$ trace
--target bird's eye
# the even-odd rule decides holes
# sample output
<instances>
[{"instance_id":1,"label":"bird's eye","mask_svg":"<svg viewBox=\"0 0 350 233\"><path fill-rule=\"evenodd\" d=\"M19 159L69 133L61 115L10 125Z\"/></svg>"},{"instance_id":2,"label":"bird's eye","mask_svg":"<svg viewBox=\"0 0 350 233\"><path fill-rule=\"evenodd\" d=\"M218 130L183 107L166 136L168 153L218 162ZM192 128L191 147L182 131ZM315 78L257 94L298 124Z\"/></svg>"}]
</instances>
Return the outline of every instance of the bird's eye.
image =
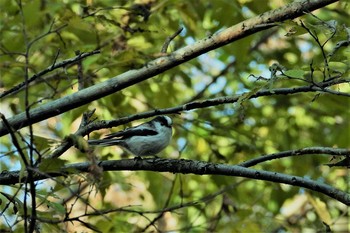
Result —
<instances>
[{"instance_id":1,"label":"bird's eye","mask_svg":"<svg viewBox=\"0 0 350 233\"><path fill-rule=\"evenodd\" d=\"M163 117L159 117L158 120L159 124L162 126L170 127L171 126L171 122L169 125L169 121L165 118Z\"/></svg>"}]
</instances>

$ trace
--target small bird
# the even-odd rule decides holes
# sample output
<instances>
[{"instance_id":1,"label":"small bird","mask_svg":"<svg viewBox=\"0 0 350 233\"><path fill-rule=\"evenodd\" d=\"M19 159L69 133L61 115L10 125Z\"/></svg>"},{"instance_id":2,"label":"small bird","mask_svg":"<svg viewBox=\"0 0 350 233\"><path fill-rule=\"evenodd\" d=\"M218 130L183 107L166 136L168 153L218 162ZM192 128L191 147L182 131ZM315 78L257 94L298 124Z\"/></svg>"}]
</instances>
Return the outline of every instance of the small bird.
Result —
<instances>
[{"instance_id":1,"label":"small bird","mask_svg":"<svg viewBox=\"0 0 350 233\"><path fill-rule=\"evenodd\" d=\"M167 116L158 116L148 122L146 122L137 126L128 128L124 130L114 133L107 135L105 138L97 140L88 140L89 145L111 146L115 145L124 148L125 150L138 157L143 156L155 155L164 149L169 145L172 135L172 119Z\"/></svg>"}]
</instances>

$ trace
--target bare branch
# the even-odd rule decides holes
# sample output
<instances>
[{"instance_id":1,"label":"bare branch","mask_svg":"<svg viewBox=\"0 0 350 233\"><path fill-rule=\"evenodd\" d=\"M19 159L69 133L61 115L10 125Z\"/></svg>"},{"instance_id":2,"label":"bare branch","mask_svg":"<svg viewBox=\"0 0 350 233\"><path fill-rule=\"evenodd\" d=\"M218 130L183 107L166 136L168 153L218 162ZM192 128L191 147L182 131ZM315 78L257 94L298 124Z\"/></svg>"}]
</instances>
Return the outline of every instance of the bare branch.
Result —
<instances>
[{"instance_id":1,"label":"bare branch","mask_svg":"<svg viewBox=\"0 0 350 233\"><path fill-rule=\"evenodd\" d=\"M10 133L11 138L12 142L20 156L24 164L27 166L29 165L29 163L21 147L18 142L15 134L13 130L12 130L10 125L4 115L0 113L0 117L2 120L5 126Z\"/></svg>"},{"instance_id":2,"label":"bare branch","mask_svg":"<svg viewBox=\"0 0 350 233\"><path fill-rule=\"evenodd\" d=\"M305 148L280 152L267 155L263 155L257 158L252 159L238 164L240 166L246 167L250 167L255 165L259 163L265 162L270 160L282 158L294 156L308 155L315 154L329 155L338 156L350 156L350 149L343 149L327 147L308 147L310 148Z\"/></svg>"},{"instance_id":3,"label":"bare branch","mask_svg":"<svg viewBox=\"0 0 350 233\"><path fill-rule=\"evenodd\" d=\"M76 62L80 61L85 58L90 56L93 55L100 53L100 50L95 50L90 52L82 53L72 58L67 59L56 64L57 56L57 54L52 65L36 74L31 77L27 80L28 85L34 81L38 78L56 69L65 67L69 65L75 64ZM22 82L9 90L5 91L0 94L0 99L8 95L16 92L22 89L26 84L26 82Z\"/></svg>"},{"instance_id":4,"label":"bare branch","mask_svg":"<svg viewBox=\"0 0 350 233\"><path fill-rule=\"evenodd\" d=\"M177 30L174 34L166 38L166 41L165 41L163 46L161 50L161 53L166 53L169 45L172 40L182 32L183 28L182 26L181 28Z\"/></svg>"},{"instance_id":5,"label":"bare branch","mask_svg":"<svg viewBox=\"0 0 350 233\"><path fill-rule=\"evenodd\" d=\"M185 102L191 102L196 100L202 97L206 90L212 85L221 77L225 75L229 70L232 67L236 64L236 59L225 66L225 68L221 70L218 74L213 77L211 81L207 84L197 93L187 101Z\"/></svg>"},{"instance_id":6,"label":"bare branch","mask_svg":"<svg viewBox=\"0 0 350 233\"><path fill-rule=\"evenodd\" d=\"M138 171L147 171L166 172L187 174L208 175L220 175L238 177L243 177L280 183L288 184L294 186L306 188L323 194L335 199L347 205L350 205L350 194L323 183L306 178L279 173L247 168L241 166L235 165L217 164L199 161L180 159L182 160L174 159L150 158L152 159L131 159L100 161L99 165L105 171L119 171L123 170ZM71 174L72 170L75 170L81 172L89 172L90 163L86 162L67 165L62 170L55 173L48 174L53 177ZM10 172L2 172L0 176L0 185L6 185L18 183L20 174L19 171L14 171ZM39 180L46 179L48 175L42 176L43 175L33 173L33 180ZM26 177L25 175L20 181L23 182Z\"/></svg>"}]
</instances>

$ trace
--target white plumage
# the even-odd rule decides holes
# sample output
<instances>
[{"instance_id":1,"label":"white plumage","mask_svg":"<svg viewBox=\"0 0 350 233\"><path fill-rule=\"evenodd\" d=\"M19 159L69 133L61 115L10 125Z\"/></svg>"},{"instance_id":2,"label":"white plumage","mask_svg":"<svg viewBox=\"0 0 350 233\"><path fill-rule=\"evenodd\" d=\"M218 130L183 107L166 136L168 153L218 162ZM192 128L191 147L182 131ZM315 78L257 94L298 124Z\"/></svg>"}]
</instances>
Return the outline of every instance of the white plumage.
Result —
<instances>
[{"instance_id":1,"label":"white plumage","mask_svg":"<svg viewBox=\"0 0 350 233\"><path fill-rule=\"evenodd\" d=\"M129 152L136 156L144 156L155 155L164 149L169 145L172 135L172 119L167 116L158 116L150 121L134 127L128 128L124 130L114 133L107 135L104 139L96 140L90 140L87 142L91 145L110 146L116 145L123 148Z\"/></svg>"}]
</instances>

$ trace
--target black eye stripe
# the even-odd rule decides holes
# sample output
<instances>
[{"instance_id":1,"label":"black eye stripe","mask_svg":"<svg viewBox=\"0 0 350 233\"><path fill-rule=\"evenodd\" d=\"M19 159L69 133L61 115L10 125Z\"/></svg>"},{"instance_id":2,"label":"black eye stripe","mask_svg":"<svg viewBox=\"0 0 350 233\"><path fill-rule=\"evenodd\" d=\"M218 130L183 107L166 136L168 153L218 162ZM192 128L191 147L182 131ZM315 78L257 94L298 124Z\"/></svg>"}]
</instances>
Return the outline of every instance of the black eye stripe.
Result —
<instances>
[{"instance_id":1,"label":"black eye stripe","mask_svg":"<svg viewBox=\"0 0 350 233\"><path fill-rule=\"evenodd\" d=\"M154 119L157 121L162 125L169 126L168 122L166 118L162 116L159 116Z\"/></svg>"},{"instance_id":2,"label":"black eye stripe","mask_svg":"<svg viewBox=\"0 0 350 233\"><path fill-rule=\"evenodd\" d=\"M159 117L159 123L160 121L161 125L167 125L167 122L165 118L161 117L160 119Z\"/></svg>"}]
</instances>

